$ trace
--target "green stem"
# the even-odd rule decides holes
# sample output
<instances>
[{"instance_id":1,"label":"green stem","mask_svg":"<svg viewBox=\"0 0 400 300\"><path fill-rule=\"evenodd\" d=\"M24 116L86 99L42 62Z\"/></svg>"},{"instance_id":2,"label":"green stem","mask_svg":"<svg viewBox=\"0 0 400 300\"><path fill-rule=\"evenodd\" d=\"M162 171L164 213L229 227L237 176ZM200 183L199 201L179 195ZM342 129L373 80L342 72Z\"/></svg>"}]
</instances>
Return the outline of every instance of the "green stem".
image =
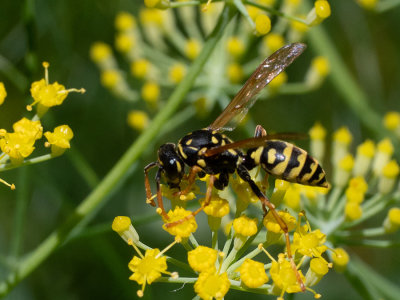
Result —
<instances>
[{"instance_id":1,"label":"green stem","mask_svg":"<svg viewBox=\"0 0 400 300\"><path fill-rule=\"evenodd\" d=\"M141 134L138 138L94 190L83 201L77 208L73 215L55 231L48 236L36 249L22 260L16 269L10 274L6 280L0 283L0 297L8 294L17 284L28 276L33 271L59 247L68 238L70 234L84 222L88 222L94 215L105 203L109 197L123 181L125 176L130 169L133 163L137 161L142 153L146 150L148 145L154 140L164 125L172 116L184 99L207 60L210 55L223 34L225 28L236 12L233 6L226 5L222 13L214 30L207 39L201 52L188 71L187 75L183 81L178 85L169 98L165 106L154 119L147 130Z\"/></svg>"},{"instance_id":2,"label":"green stem","mask_svg":"<svg viewBox=\"0 0 400 300\"><path fill-rule=\"evenodd\" d=\"M397 6L400 5L400 0L381 0L380 2L379 0L376 6L376 9L375 9L378 13L382 13L387 11L388 10L392 9Z\"/></svg>"},{"instance_id":3,"label":"green stem","mask_svg":"<svg viewBox=\"0 0 400 300\"><path fill-rule=\"evenodd\" d=\"M25 160L20 164L14 164L10 163L4 164L0 166L0 172L10 170L12 169L30 165L43 162L51 159L55 157L50 154L46 154L41 156L26 160Z\"/></svg>"},{"instance_id":4,"label":"green stem","mask_svg":"<svg viewBox=\"0 0 400 300\"><path fill-rule=\"evenodd\" d=\"M22 242L24 237L24 232L26 217L27 208L29 203L29 168L22 168L18 170L19 175L18 182L18 186L16 198L16 202L17 201L15 214L13 230L11 245L11 257L16 260L20 254L22 246Z\"/></svg>"}]
</instances>

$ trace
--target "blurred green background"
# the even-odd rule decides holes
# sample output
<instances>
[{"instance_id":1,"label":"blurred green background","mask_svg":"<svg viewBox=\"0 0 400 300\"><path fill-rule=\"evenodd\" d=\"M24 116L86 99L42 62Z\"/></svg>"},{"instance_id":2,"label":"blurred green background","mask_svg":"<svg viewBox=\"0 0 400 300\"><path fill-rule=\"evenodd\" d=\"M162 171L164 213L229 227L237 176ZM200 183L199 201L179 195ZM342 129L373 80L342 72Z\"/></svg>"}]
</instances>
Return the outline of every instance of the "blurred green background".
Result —
<instances>
[{"instance_id":1,"label":"blurred green background","mask_svg":"<svg viewBox=\"0 0 400 300\"><path fill-rule=\"evenodd\" d=\"M59 158L40 164L1 173L1 177L17 185L16 192L0 186L0 252L3 257L25 254L34 249L68 217L93 188L76 168L84 160L94 170L93 185L104 177L138 135L126 125L126 112L132 106L116 99L99 83L99 71L89 58L89 48L94 41L102 41L112 44L114 39L114 18L119 11L125 10L135 14L143 1L76 1L54 1L38 0L18 1L2 0L0 4L0 80L5 83L8 94L6 101L0 108L0 127L10 130L13 122L28 114L24 108L32 99L28 97L30 83L43 77L42 61L50 62L50 82L57 81L68 87L84 87L87 91L84 95L70 94L63 105L52 109L42 120L45 131L66 123L75 131L71 151ZM209 118L192 120L155 141L144 153L105 204L97 210L88 227L68 241L8 295L6 299L136 299L137 284L128 280L130 272L126 266L134 252L111 229L111 222L116 215L127 215L138 221L155 214L153 208L144 203L143 166L156 159L156 149L164 142L175 142L188 131L208 126L220 111L215 109ZM352 0L331 1L332 16L321 25L327 31L343 61L368 97L369 105L382 116L389 110L400 111L400 6L381 14L365 11ZM270 101L257 103L251 112L253 119L269 130L305 132L319 119L330 132L341 126L347 125L354 135L356 145L373 134L343 100L341 93L329 78L318 91L298 96L279 96ZM353 249L379 272L398 284L400 280L398 249L368 249L359 247ZM361 299L351 288L343 277L332 272L316 287L325 299ZM158 283L147 287L144 299L172 298L191 299L194 295L192 285L173 285ZM156 217L155 222L145 225L139 223L136 227L143 242L154 247L164 248L171 240L170 236L160 229L161 221ZM12 242L15 229L16 197L23 197L28 202L22 240L19 247ZM316 51L310 46L308 51L288 70L289 78L300 78ZM264 299L268 296L256 296L231 290L226 299ZM0 278L7 276L5 262L0 265ZM178 256L184 257L185 252L182 247L173 247ZM9 73L7 63L24 76ZM236 138L245 137L239 129L232 135ZM208 231L199 232L200 239L207 239ZM199 216L199 224L205 224L205 216ZM313 297L308 294L294 298L304 299Z\"/></svg>"}]
</instances>

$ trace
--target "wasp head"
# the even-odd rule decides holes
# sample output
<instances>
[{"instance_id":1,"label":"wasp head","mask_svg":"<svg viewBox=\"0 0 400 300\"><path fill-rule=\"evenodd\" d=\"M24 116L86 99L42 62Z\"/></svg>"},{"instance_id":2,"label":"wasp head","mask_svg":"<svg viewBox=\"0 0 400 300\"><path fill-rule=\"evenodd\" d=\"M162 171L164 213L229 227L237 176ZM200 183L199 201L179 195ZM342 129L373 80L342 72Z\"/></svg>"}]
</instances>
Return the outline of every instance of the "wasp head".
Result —
<instances>
[{"instance_id":1,"label":"wasp head","mask_svg":"<svg viewBox=\"0 0 400 300\"><path fill-rule=\"evenodd\" d=\"M175 144L169 143L161 145L158 151L158 162L166 181L171 188L179 188L179 184L184 174L184 163L178 154L176 150Z\"/></svg>"}]
</instances>

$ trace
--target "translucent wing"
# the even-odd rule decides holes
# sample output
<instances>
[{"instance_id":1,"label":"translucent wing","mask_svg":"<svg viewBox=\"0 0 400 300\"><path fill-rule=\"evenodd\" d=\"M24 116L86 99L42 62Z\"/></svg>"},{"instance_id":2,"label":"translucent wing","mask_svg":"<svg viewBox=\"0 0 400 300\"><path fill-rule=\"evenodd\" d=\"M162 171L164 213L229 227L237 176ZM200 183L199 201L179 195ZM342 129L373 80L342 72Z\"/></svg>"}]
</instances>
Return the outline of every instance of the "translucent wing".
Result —
<instances>
[{"instance_id":1,"label":"translucent wing","mask_svg":"<svg viewBox=\"0 0 400 300\"><path fill-rule=\"evenodd\" d=\"M230 149L243 148L254 148L264 146L267 140L285 140L302 139L307 138L307 134L295 133L279 133L277 134L269 134L265 136L254 137L227 144L222 146L218 146L207 150L204 155L208 157L216 155Z\"/></svg>"},{"instance_id":2,"label":"translucent wing","mask_svg":"<svg viewBox=\"0 0 400 300\"><path fill-rule=\"evenodd\" d=\"M259 66L246 82L242 88L219 116L208 128L211 130L233 130L236 126L243 118L254 103L256 99L256 95L273 79L278 75L296 59L305 49L307 45L300 43L293 43L280 48L260 64ZM231 126L224 127L224 126L234 118L234 124Z\"/></svg>"}]
</instances>

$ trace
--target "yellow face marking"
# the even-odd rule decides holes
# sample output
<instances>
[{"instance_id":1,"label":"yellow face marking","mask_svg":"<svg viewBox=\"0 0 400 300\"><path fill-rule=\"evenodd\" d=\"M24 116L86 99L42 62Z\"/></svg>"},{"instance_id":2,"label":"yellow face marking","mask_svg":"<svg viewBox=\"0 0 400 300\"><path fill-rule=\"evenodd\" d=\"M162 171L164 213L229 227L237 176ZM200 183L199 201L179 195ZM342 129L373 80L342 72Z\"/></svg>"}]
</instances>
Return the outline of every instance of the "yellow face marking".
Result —
<instances>
[{"instance_id":1,"label":"yellow face marking","mask_svg":"<svg viewBox=\"0 0 400 300\"><path fill-rule=\"evenodd\" d=\"M182 171L182 167L180 163L178 162L180 161L176 161L176 165L178 173L180 173Z\"/></svg>"},{"instance_id":2,"label":"yellow face marking","mask_svg":"<svg viewBox=\"0 0 400 300\"><path fill-rule=\"evenodd\" d=\"M189 139L186 143L186 145L190 145L192 143L192 139Z\"/></svg>"},{"instance_id":3,"label":"yellow face marking","mask_svg":"<svg viewBox=\"0 0 400 300\"><path fill-rule=\"evenodd\" d=\"M213 144L218 144L219 142L219 140L214 136L212 136L212 140L211 138Z\"/></svg>"},{"instance_id":4,"label":"yellow face marking","mask_svg":"<svg viewBox=\"0 0 400 300\"><path fill-rule=\"evenodd\" d=\"M182 145L180 144L178 144L178 150L181 156L185 159L187 159L187 155L183 152Z\"/></svg>"},{"instance_id":5,"label":"yellow face marking","mask_svg":"<svg viewBox=\"0 0 400 300\"><path fill-rule=\"evenodd\" d=\"M202 167L204 168L206 165L206 163L204 159L199 159L198 161L197 159L197 164Z\"/></svg>"},{"instance_id":6,"label":"yellow face marking","mask_svg":"<svg viewBox=\"0 0 400 300\"><path fill-rule=\"evenodd\" d=\"M285 159L281 162L276 165L271 171L271 173L277 176L282 176L290 160L291 154L292 154L293 146L287 145L287 147L283 150L283 154L285 157Z\"/></svg>"}]
</instances>

